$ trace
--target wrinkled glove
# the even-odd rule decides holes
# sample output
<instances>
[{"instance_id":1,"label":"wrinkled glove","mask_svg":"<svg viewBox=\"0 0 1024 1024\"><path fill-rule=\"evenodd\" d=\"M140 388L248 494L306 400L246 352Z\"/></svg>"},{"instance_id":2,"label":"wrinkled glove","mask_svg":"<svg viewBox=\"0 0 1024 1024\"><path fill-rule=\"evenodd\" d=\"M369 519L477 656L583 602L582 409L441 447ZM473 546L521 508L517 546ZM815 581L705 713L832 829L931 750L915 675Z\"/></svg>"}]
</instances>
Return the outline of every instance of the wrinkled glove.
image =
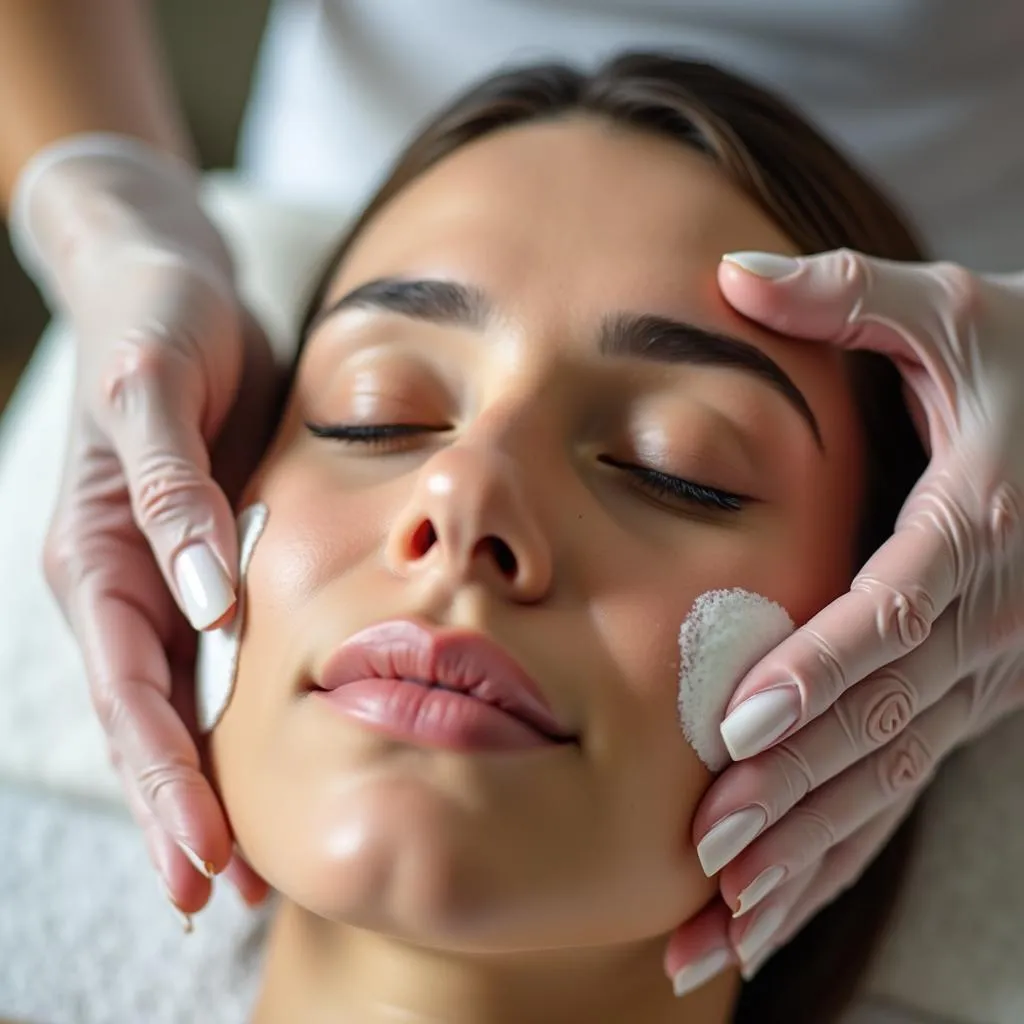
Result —
<instances>
[{"instance_id":1,"label":"wrinkled glove","mask_svg":"<svg viewBox=\"0 0 1024 1024\"><path fill-rule=\"evenodd\" d=\"M43 554L47 579L82 649L92 698L127 797L170 898L181 910L196 911L208 900L211 876L225 869L247 900L260 900L266 887L235 853L225 815L201 768L195 737L192 677L196 637L177 609L199 630L231 617L235 600L237 545L234 518L228 498L212 478L209 448L222 427L250 362L268 373L267 341L237 301L229 252L197 202L198 175L191 167L138 141L114 135L82 135L58 142L37 154L20 175L10 209L12 241L22 263L71 326L76 348L76 382L62 485ZM254 423L249 431L255 449L264 438ZM272 411L257 408L253 420Z\"/></svg>"},{"instance_id":2,"label":"wrinkled glove","mask_svg":"<svg viewBox=\"0 0 1024 1024\"><path fill-rule=\"evenodd\" d=\"M736 763L712 784L694 818L693 837L707 875L720 872L720 898L671 936L665 967L681 989L691 989L728 963L739 962L748 977L826 904L855 882L911 808L936 767L949 752L1024 704L1024 275L978 276L951 264L900 264L842 250L797 260L765 253L730 254L719 266L720 291L738 312L782 334L883 353L894 360L903 377L907 398L930 455L928 469L905 503L893 535L859 572L848 591L760 661L737 686L721 730Z\"/></svg>"}]
</instances>

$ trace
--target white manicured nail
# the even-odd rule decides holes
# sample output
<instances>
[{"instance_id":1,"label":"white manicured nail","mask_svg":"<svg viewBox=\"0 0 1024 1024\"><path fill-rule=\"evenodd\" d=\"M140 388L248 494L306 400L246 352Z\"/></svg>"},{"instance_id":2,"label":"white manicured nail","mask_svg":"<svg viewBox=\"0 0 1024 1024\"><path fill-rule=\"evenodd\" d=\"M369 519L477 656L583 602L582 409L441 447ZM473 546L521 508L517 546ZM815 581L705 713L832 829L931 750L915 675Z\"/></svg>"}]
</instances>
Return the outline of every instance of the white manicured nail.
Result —
<instances>
[{"instance_id":1,"label":"white manicured nail","mask_svg":"<svg viewBox=\"0 0 1024 1024\"><path fill-rule=\"evenodd\" d=\"M720 727L721 736L733 760L740 760L756 755L789 730L799 720L801 708L799 693L795 686L786 684L758 693L744 701L725 718Z\"/></svg>"},{"instance_id":2,"label":"white manicured nail","mask_svg":"<svg viewBox=\"0 0 1024 1024\"><path fill-rule=\"evenodd\" d=\"M752 961L741 965L740 973L744 981L748 982L752 980L771 956L774 954L774 950L768 950Z\"/></svg>"},{"instance_id":3,"label":"white manicured nail","mask_svg":"<svg viewBox=\"0 0 1024 1024\"><path fill-rule=\"evenodd\" d=\"M698 856L705 874L710 877L717 873L736 856L760 833L767 823L767 812L759 806L751 806L732 813L714 825L698 844L697 849Z\"/></svg>"},{"instance_id":4,"label":"white manicured nail","mask_svg":"<svg viewBox=\"0 0 1024 1024\"><path fill-rule=\"evenodd\" d=\"M174 560L174 575L187 617L195 630L204 630L222 617L231 607L235 599L230 583L221 566L209 548L203 543L195 543L182 550Z\"/></svg>"},{"instance_id":5,"label":"white manicured nail","mask_svg":"<svg viewBox=\"0 0 1024 1024\"><path fill-rule=\"evenodd\" d=\"M787 909L782 906L775 906L766 909L756 917L742 939L736 946L736 951L744 965L752 964L781 926L787 914Z\"/></svg>"},{"instance_id":6,"label":"white manicured nail","mask_svg":"<svg viewBox=\"0 0 1024 1024\"><path fill-rule=\"evenodd\" d=\"M756 906L781 883L786 874L785 868L778 866L772 866L759 873L747 887L743 889L738 898L738 908L732 917L736 918L741 917Z\"/></svg>"},{"instance_id":7,"label":"white manicured nail","mask_svg":"<svg viewBox=\"0 0 1024 1024\"><path fill-rule=\"evenodd\" d=\"M196 870L205 877L211 880L215 877L214 866L211 862L204 861L186 844L183 841L175 839L176 843Z\"/></svg>"},{"instance_id":8,"label":"white manicured nail","mask_svg":"<svg viewBox=\"0 0 1024 1024\"><path fill-rule=\"evenodd\" d=\"M800 264L796 259L778 254L756 251L741 251L726 254L721 258L759 277L776 280L782 279L793 274L800 268Z\"/></svg>"},{"instance_id":9,"label":"white manicured nail","mask_svg":"<svg viewBox=\"0 0 1024 1024\"><path fill-rule=\"evenodd\" d=\"M191 934L193 931L193 925L192 916L186 913L179 908L171 895L161 876L158 880L161 893L163 897L169 904L176 917L179 925L185 934Z\"/></svg>"},{"instance_id":10,"label":"white manicured nail","mask_svg":"<svg viewBox=\"0 0 1024 1024\"><path fill-rule=\"evenodd\" d=\"M694 991L725 969L734 961L728 949L718 949L708 953L696 961L679 970L673 977L673 987L676 997L682 997Z\"/></svg>"}]
</instances>

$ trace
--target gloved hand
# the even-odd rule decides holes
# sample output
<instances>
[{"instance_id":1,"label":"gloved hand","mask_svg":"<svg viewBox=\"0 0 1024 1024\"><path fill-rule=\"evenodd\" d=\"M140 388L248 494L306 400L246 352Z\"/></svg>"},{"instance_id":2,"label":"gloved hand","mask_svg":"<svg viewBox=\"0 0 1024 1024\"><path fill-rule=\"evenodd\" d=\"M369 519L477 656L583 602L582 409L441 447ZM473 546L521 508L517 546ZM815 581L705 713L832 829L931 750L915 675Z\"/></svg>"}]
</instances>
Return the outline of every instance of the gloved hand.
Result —
<instances>
[{"instance_id":1,"label":"gloved hand","mask_svg":"<svg viewBox=\"0 0 1024 1024\"><path fill-rule=\"evenodd\" d=\"M901 511L894 535L862 568L848 591L760 661L739 684L721 729L735 761L708 790L694 819L693 837L707 874L720 873L720 897L670 939L665 968L691 987L708 971L738 959L748 976L818 910L857 880L908 811L945 755L1024 703L1024 275L979 276L951 264L903 265L843 250L796 260L764 253L736 254L719 265L720 290L737 311L782 334L884 353L896 362L931 462Z\"/></svg>"},{"instance_id":2,"label":"gloved hand","mask_svg":"<svg viewBox=\"0 0 1024 1024\"><path fill-rule=\"evenodd\" d=\"M229 252L197 203L198 176L190 167L135 140L111 135L86 135L59 142L35 156L20 176L10 210L12 241L24 266L70 323L76 343L76 383L62 486L43 555L47 578L83 652L90 690L128 799L172 902L188 913L202 908L210 894L210 878L225 869L249 902L261 900L267 888L234 853L228 822L200 764L195 737L192 674L196 639L175 604L199 630L231 617L235 600L237 552L235 522L228 498L211 477L210 447L236 397L244 364L251 386L265 394L272 361L266 339L237 301ZM264 439L258 416L273 414L267 400L249 413L253 461Z\"/></svg>"}]
</instances>

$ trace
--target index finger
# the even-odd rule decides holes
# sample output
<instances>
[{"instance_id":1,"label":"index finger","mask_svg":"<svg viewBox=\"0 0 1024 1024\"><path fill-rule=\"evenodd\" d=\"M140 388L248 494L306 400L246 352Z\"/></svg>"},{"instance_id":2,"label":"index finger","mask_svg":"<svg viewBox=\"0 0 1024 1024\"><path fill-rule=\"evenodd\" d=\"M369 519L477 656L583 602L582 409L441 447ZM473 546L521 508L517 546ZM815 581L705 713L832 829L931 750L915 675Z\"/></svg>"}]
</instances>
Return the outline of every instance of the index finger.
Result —
<instances>
[{"instance_id":1,"label":"index finger","mask_svg":"<svg viewBox=\"0 0 1024 1024\"><path fill-rule=\"evenodd\" d=\"M934 622L956 596L960 582L955 551L946 532L926 515L914 515L898 526L895 534L873 555L853 581L849 591L831 603L755 665L736 688L720 732L734 761L755 756L824 712L852 685L919 646L928 636Z\"/></svg>"}]
</instances>

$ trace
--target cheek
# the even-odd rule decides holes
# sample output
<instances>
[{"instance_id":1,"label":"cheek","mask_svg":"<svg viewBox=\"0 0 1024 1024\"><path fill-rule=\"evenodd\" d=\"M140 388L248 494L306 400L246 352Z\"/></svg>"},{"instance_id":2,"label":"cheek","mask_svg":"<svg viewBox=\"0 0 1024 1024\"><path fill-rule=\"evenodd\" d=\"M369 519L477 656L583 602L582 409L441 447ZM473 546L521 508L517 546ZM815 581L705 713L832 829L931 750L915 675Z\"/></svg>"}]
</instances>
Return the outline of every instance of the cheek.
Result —
<instances>
[{"instance_id":1,"label":"cheek","mask_svg":"<svg viewBox=\"0 0 1024 1024\"><path fill-rule=\"evenodd\" d=\"M265 533L252 564L250 583L255 601L283 612L301 607L323 587L379 554L392 511L383 488L355 490L332 486L331 474L313 460L296 454L263 472L247 497L265 502L270 512Z\"/></svg>"},{"instance_id":2,"label":"cheek","mask_svg":"<svg viewBox=\"0 0 1024 1024\"><path fill-rule=\"evenodd\" d=\"M309 668L307 659L321 637L352 631L328 593L336 581L356 577L375 566L387 520L386 495L333 487L331 474L300 452L289 452L287 458L268 461L248 486L242 505L261 500L268 508L267 525L255 549L246 582L246 613L235 689L221 721L210 738L214 773L240 843L254 856L258 871L281 858L259 856L270 844L265 833L279 831L280 821L275 815L302 815L294 794L316 778L315 766L333 764L339 753L330 743L314 750L303 747L312 738L295 692Z\"/></svg>"},{"instance_id":3,"label":"cheek","mask_svg":"<svg viewBox=\"0 0 1024 1024\"><path fill-rule=\"evenodd\" d=\"M809 472L793 489L794 500L786 511L784 524L786 536L773 554L777 569L777 587L782 585L789 594L787 609L799 626L848 589L856 568L856 542L862 516L864 486L860 455L851 439L849 453L834 455L828 472ZM785 604L785 600L766 591L767 595Z\"/></svg>"},{"instance_id":4,"label":"cheek","mask_svg":"<svg viewBox=\"0 0 1024 1024\"><path fill-rule=\"evenodd\" d=\"M598 775L610 793L609 806L619 808L613 826L620 835L629 836L629 852L621 859L633 876L630 899L637 901L641 892L673 893L671 902L680 922L698 911L714 893L715 883L704 876L690 838L693 814L713 778L686 741L678 722L677 703L679 662L678 631L693 599L688 582L659 592L653 600L650 580L627 587L607 591L590 607L604 653L620 682L601 690L589 732L589 742ZM656 898L648 909L655 920L659 911Z\"/></svg>"}]
</instances>

